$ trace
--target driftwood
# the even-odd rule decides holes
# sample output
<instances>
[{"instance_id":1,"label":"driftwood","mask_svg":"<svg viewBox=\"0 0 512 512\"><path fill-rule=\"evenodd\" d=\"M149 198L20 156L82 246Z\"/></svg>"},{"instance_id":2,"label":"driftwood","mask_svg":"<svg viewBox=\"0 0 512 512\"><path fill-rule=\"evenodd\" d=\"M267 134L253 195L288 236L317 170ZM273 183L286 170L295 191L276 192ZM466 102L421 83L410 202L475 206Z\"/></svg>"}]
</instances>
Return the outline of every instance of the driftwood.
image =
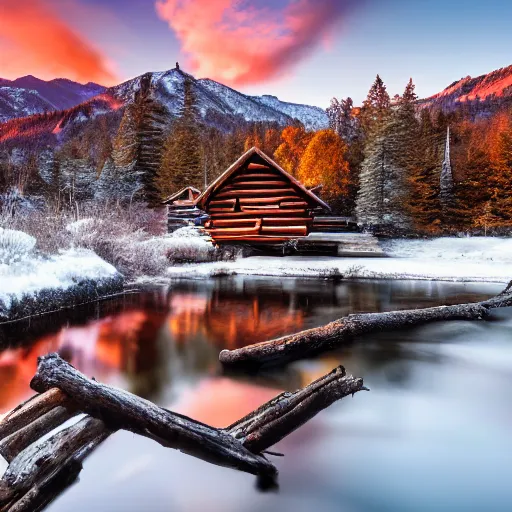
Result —
<instances>
[{"instance_id":1,"label":"driftwood","mask_svg":"<svg viewBox=\"0 0 512 512\"><path fill-rule=\"evenodd\" d=\"M26 448L39 439L64 423L76 414L74 410L61 406L57 406L34 421L4 439L0 443L0 454L5 458L7 462L11 462L16 456Z\"/></svg>"},{"instance_id":2,"label":"driftwood","mask_svg":"<svg viewBox=\"0 0 512 512\"><path fill-rule=\"evenodd\" d=\"M150 402L127 392L88 379L56 354L52 354L39 359L38 370L31 383L31 387L38 392L43 392L56 387L72 398L81 411L103 420L111 428L116 430L121 428L154 439L164 446L171 447L215 464L242 470L257 475L273 477L277 472L276 467L261 455L252 453L237 440L224 432L186 417L161 408Z\"/></svg>"},{"instance_id":3,"label":"driftwood","mask_svg":"<svg viewBox=\"0 0 512 512\"><path fill-rule=\"evenodd\" d=\"M454 320L481 320L489 317L492 310L496 308L512 306L512 281L501 294L486 301L448 306L442 306L422 309L377 313L355 314L330 323L324 326L303 331L295 334L229 351L224 349L219 356L220 361L227 366L256 367L271 365L282 365L292 361L315 356L326 351L338 348L352 341L357 337L369 333L387 331L439 321Z\"/></svg>"},{"instance_id":4,"label":"driftwood","mask_svg":"<svg viewBox=\"0 0 512 512\"><path fill-rule=\"evenodd\" d=\"M228 427L226 431L239 440L250 450L256 452L261 452L272 446L311 419L319 412L345 396L352 395L361 390L368 390L363 385L363 379L346 375L345 369L340 366L327 375L319 379L308 386L292 393L286 391L248 415Z\"/></svg>"},{"instance_id":5,"label":"driftwood","mask_svg":"<svg viewBox=\"0 0 512 512\"><path fill-rule=\"evenodd\" d=\"M238 450L245 466L240 468L240 460L236 461L238 469L256 468L255 464L264 461L264 470L256 473L262 486L274 486L276 470L260 453L279 455L266 450L334 402L344 397L365 389L362 380L346 374L344 368L340 367L304 388L292 393L285 392L225 429L216 429L158 407L129 393L116 390L87 379L56 355L40 358L38 371L32 382L33 388L45 392L22 404L0 421L0 431L9 434L1 443L2 452L10 464L0 482L0 512L35 512L43 509L78 479L84 459L117 428L126 428L154 439L162 444L190 452L191 443L190 436L195 436L200 447L204 445L205 432L214 439L207 439L207 444L221 439L222 465L226 465L225 450ZM88 415L67 428L57 429L80 410L86 410L97 417ZM213 457L210 445L207 450L192 453L208 461L219 463L217 452ZM12 433L15 424L19 425L23 417L28 423ZM171 433L167 436L160 427L161 422ZM56 430L48 439L43 437L52 430ZM181 431L189 428L189 437ZM253 457L255 462L248 458L247 453Z\"/></svg>"},{"instance_id":6,"label":"driftwood","mask_svg":"<svg viewBox=\"0 0 512 512\"><path fill-rule=\"evenodd\" d=\"M40 395L36 395L24 402L14 409L1 420L0 425L0 439L3 439L36 420L51 410L58 406L64 406L69 405L69 401L66 395L60 389L50 389L45 393Z\"/></svg>"},{"instance_id":7,"label":"driftwood","mask_svg":"<svg viewBox=\"0 0 512 512\"><path fill-rule=\"evenodd\" d=\"M15 511L27 511L40 510L57 496L77 478L82 468L82 461L112 433L102 421L87 416L68 428L58 432L46 440L40 440L28 447L16 456L11 462L0 482L0 503L4 504L4 510Z\"/></svg>"}]
</instances>

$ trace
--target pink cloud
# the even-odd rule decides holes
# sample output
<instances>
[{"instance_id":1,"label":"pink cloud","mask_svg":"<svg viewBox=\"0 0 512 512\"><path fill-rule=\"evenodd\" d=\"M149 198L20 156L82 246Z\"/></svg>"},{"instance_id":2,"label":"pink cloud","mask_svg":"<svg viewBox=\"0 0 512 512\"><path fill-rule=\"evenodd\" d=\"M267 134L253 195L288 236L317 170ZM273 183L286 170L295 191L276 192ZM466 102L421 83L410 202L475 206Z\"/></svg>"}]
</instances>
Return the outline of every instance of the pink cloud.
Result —
<instances>
[{"instance_id":1,"label":"pink cloud","mask_svg":"<svg viewBox=\"0 0 512 512\"><path fill-rule=\"evenodd\" d=\"M93 81L108 85L115 83L115 76L107 62L107 57L84 36L80 34L67 24L45 0L1 0L0 11L0 70L3 78L14 78L23 74L31 74L44 78L64 77L84 82Z\"/></svg>"},{"instance_id":2,"label":"pink cloud","mask_svg":"<svg viewBox=\"0 0 512 512\"><path fill-rule=\"evenodd\" d=\"M200 77L209 77L235 85L251 84L282 77L292 69L320 45L331 39L333 29L338 26L343 17L355 4L355 0L289 0L283 8L258 6L237 0L157 0L156 7L158 15L173 29L182 45L182 50L189 58L188 64Z\"/></svg>"}]
</instances>

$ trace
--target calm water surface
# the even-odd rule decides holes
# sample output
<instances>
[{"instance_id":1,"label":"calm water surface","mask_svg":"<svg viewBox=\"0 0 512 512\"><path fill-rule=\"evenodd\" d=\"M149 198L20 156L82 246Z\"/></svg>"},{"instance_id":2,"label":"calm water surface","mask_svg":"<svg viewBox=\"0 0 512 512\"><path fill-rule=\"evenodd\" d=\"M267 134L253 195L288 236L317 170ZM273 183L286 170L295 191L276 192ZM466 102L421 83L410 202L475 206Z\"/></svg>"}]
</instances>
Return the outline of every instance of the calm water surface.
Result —
<instances>
[{"instance_id":1,"label":"calm water surface","mask_svg":"<svg viewBox=\"0 0 512 512\"><path fill-rule=\"evenodd\" d=\"M371 391L336 403L274 448L287 456L275 460L280 473L278 492L260 494L251 475L219 468L124 431L113 435L87 460L79 482L49 507L49 511L205 511L240 512L273 511L289 512L452 511L510 511L512 500L512 310L501 310L487 323L457 322L440 323L391 334L372 335L356 344L318 359L300 362L283 369L251 376L224 376L216 360L221 349L237 347L319 325L353 312L390 310L475 300L500 292L500 285L411 282L333 282L315 280L235 278L199 282L183 281L153 290L0 329L0 340L4 347L0 353L0 413L6 412L31 394L28 384L35 370L37 356L55 350L87 374L215 426L226 426L284 390L297 390L342 363L350 373L363 377Z\"/></svg>"}]
</instances>

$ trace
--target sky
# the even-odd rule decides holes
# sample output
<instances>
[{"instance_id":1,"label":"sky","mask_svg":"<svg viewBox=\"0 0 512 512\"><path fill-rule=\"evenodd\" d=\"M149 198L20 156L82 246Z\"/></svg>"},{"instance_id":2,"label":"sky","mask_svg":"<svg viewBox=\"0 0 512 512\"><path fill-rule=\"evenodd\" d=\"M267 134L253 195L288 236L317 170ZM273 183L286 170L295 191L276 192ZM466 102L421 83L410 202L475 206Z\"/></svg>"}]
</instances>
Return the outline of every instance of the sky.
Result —
<instances>
[{"instance_id":1,"label":"sky","mask_svg":"<svg viewBox=\"0 0 512 512\"><path fill-rule=\"evenodd\" d=\"M249 94L273 94L284 100L327 107L332 97L352 97L357 105L362 102L377 73L381 75L391 94L401 92L410 77L415 81L419 97L427 97L440 91L454 81L469 75L477 76L512 64L512 30L512 2L500 0L143 0L0 0L0 77L10 79L29 74L45 79L64 77L83 82L92 81L106 85L113 85L149 71L169 70L179 60L181 68L199 78L211 78Z\"/></svg>"}]
</instances>

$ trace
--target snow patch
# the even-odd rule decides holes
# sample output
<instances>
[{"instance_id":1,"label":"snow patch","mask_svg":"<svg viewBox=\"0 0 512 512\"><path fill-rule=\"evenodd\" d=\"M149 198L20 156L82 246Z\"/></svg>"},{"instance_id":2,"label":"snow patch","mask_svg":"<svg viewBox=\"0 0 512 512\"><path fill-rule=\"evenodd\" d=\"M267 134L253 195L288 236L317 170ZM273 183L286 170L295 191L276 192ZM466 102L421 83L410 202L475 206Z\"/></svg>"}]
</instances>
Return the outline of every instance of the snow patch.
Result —
<instances>
[{"instance_id":1,"label":"snow patch","mask_svg":"<svg viewBox=\"0 0 512 512\"><path fill-rule=\"evenodd\" d=\"M0 263L0 280L2 284L0 291L0 317L10 318L11 307L27 300L34 299L43 291L51 291L53 295L67 291L86 282L99 284L110 281L121 281L121 276L114 267L100 258L92 251L85 249L71 249L47 258L32 257L20 262L8 265ZM41 310L45 310L45 304L40 304Z\"/></svg>"},{"instance_id":2,"label":"snow patch","mask_svg":"<svg viewBox=\"0 0 512 512\"><path fill-rule=\"evenodd\" d=\"M225 271L231 274L287 277L364 279L431 280L469 282L487 282L508 283L512 278L512 239L484 238L459 239L445 238L430 241L395 240L383 243L384 248L390 257L384 258L346 258L324 257L280 257L260 256L241 259L229 264L219 262L215 263L189 265L169 268L166 274L172 278L180 277L202 279L223 275Z\"/></svg>"}]
</instances>

